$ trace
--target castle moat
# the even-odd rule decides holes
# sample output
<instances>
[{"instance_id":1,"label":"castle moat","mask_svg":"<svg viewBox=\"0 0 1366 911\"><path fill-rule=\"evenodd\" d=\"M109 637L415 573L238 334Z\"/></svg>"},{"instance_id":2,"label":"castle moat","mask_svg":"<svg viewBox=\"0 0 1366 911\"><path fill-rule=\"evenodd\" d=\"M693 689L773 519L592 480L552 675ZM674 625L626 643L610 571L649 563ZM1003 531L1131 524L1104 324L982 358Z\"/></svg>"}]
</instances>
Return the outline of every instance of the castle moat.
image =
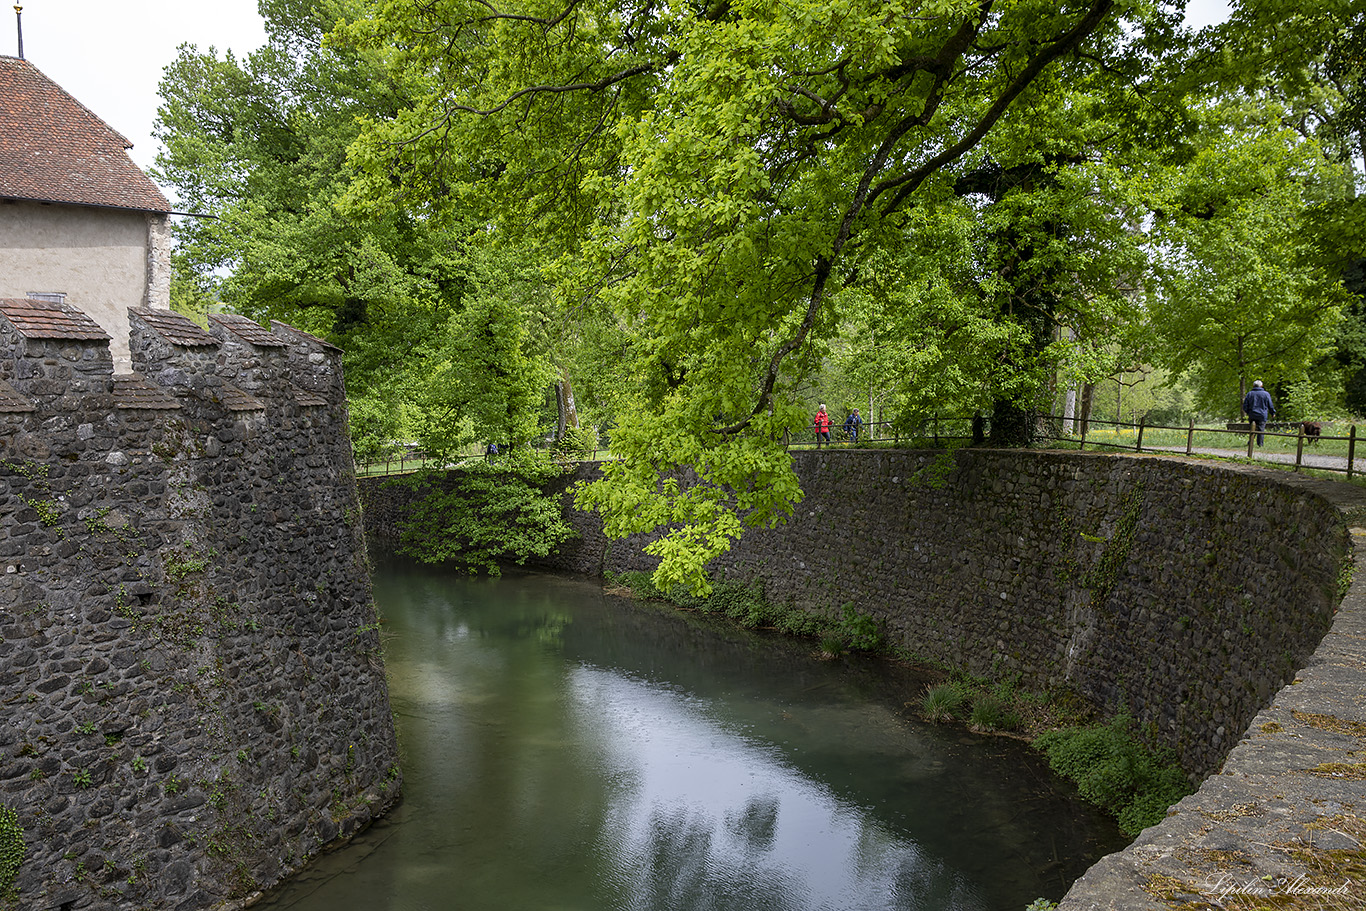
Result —
<instances>
[{"instance_id":1,"label":"castle moat","mask_svg":"<svg viewBox=\"0 0 1366 911\"><path fill-rule=\"evenodd\" d=\"M1056 900L1095 859L1127 843L1109 820L1084 803L1022 742L920 723L903 706L918 684L881 664L816 660L807 644L756 635L607 595L594 581L532 574L489 580L389 563L375 575L375 599L384 619L386 661L405 765L404 802L343 850L321 858L257 908L306 910L327 908L595 909L1022 909L1038 896Z\"/></svg>"}]
</instances>

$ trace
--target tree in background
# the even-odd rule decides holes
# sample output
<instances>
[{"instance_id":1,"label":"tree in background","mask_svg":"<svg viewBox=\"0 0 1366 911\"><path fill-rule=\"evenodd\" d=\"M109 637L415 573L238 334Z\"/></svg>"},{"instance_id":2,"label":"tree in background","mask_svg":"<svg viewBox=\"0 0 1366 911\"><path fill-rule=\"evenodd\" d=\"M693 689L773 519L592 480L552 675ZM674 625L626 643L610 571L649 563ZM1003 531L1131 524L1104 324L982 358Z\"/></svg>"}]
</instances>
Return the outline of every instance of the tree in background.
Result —
<instances>
[{"instance_id":1,"label":"tree in background","mask_svg":"<svg viewBox=\"0 0 1366 911\"><path fill-rule=\"evenodd\" d=\"M1154 174L1157 223L1152 232L1159 268L1160 287L1151 299L1151 319L1163 342L1153 358L1173 371L1189 373L1197 390L1197 405L1212 413L1236 416L1254 378L1281 384L1302 383L1330 345L1346 298L1338 282L1312 263L1300 224L1308 199L1322 180L1322 160L1312 143L1298 141L1282 131L1228 139L1215 135L1187 165Z\"/></svg>"},{"instance_id":2,"label":"tree in background","mask_svg":"<svg viewBox=\"0 0 1366 911\"><path fill-rule=\"evenodd\" d=\"M1128 54L1150 8L1116 2L897 3L850 0L775 5L746 2L667 7L646 3L452 2L429 5L389 0L345 31L345 38L394 62L394 80L429 79L431 90L392 119L374 118L352 151L367 177L354 190L358 199L400 199L408 207L481 207L498 230L533 235L564 251L557 289L565 303L602 300L621 329L622 358L613 373L616 460L580 500L601 510L611 535L669 526L652 550L663 558L657 581L705 587L704 566L746 527L781 522L800 495L780 438L809 419L797 395L838 333L838 292L859 284L859 262L881 248L899 251L916 225L922 200L945 192L987 137L1058 97L1056 86L1103 70ZM989 315L1008 347L1021 330L1019 310L1001 317L1000 305ZM1033 329L1018 368L1031 371Z\"/></svg>"},{"instance_id":3,"label":"tree in background","mask_svg":"<svg viewBox=\"0 0 1366 911\"><path fill-rule=\"evenodd\" d=\"M157 135L166 147L158 159L159 178L174 188L183 206L206 217L188 219L176 227L176 282L181 300L220 304L263 322L277 318L339 344L345 350L345 368L359 450L376 452L399 434L406 407L448 320L459 311L469 280L470 230L450 222L439 228L419 214L395 209L343 212L337 205L349 184L345 150L358 134L357 116L391 116L408 103L412 87L389 80L377 59L344 47L326 47L322 36L343 16L359 12L360 1L266 0L261 5L268 41L243 61L184 46L163 77Z\"/></svg>"},{"instance_id":4,"label":"tree in background","mask_svg":"<svg viewBox=\"0 0 1366 911\"><path fill-rule=\"evenodd\" d=\"M1295 223L1298 237L1274 250L1249 249L1257 263L1274 263L1279 254L1287 273L1314 273L1327 280L1352 282L1366 258L1356 196L1364 178L1366 74L1361 50L1366 40L1366 4L1360 0L1238 0L1227 22L1202 31L1188 66L1177 82L1220 115L1200 123L1200 133L1220 132L1259 141L1276 125L1294 138L1304 159L1294 180L1300 191L1299 203L1281 196L1280 203ZM1331 342L1315 337L1313 353L1301 350L1300 367L1278 380L1292 411L1313 417L1342 409L1344 380L1350 408L1366 411L1366 397L1352 392L1366 387L1366 312L1358 302L1348 307ZM1237 391L1232 385L1223 391L1217 413L1228 414ZM1302 319L1287 323L1285 342L1293 344L1304 328ZM1238 180L1238 175L1216 173L1205 164L1205 178ZM1208 382L1201 380L1204 404L1214 406Z\"/></svg>"}]
</instances>

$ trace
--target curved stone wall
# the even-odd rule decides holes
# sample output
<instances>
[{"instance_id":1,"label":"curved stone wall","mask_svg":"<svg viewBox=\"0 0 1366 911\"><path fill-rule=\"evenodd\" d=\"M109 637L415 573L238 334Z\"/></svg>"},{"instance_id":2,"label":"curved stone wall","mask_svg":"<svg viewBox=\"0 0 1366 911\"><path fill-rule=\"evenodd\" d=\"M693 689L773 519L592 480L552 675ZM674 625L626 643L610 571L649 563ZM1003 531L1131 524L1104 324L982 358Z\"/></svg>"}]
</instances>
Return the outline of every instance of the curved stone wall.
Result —
<instances>
[{"instance_id":1,"label":"curved stone wall","mask_svg":"<svg viewBox=\"0 0 1366 911\"><path fill-rule=\"evenodd\" d=\"M26 855L14 884L20 909L237 908L333 842L359 829L397 800L401 782L346 428L339 350L280 324L272 332L225 318L209 334L169 311L133 311L132 358L138 373L114 377L107 341L96 331L72 337L81 320L8 319L0 301L0 737L0 806L16 814L12 825L0 813L0 850L22 837Z\"/></svg>"},{"instance_id":2,"label":"curved stone wall","mask_svg":"<svg viewBox=\"0 0 1366 911\"><path fill-rule=\"evenodd\" d=\"M805 497L789 525L750 532L712 569L730 581L762 580L767 598L829 615L847 604L876 618L905 650L927 660L1041 688L1070 687L1108 713L1128 712L1157 741L1173 746L1196 775L1213 771L1254 715L1306 660L1330 624L1348 544L1344 521L1334 504L1281 473L1231 471L1215 464L1097 454L963 449L949 453L836 449L793 454ZM551 561L556 568L589 573L653 568L654 560L641 552L645 538L607 542L595 517L572 510L565 505L581 535ZM366 492L368 523L381 537L392 524L392 510Z\"/></svg>"}]
</instances>

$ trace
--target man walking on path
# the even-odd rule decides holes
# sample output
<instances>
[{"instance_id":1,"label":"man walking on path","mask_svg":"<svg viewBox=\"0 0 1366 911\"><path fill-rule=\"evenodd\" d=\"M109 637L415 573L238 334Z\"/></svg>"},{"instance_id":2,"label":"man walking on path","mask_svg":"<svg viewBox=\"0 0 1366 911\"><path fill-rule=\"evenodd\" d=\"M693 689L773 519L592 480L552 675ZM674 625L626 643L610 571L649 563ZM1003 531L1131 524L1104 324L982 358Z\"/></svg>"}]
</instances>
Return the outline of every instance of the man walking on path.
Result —
<instances>
[{"instance_id":1,"label":"man walking on path","mask_svg":"<svg viewBox=\"0 0 1366 911\"><path fill-rule=\"evenodd\" d=\"M859 414L859 409L855 408L847 417L843 425L843 429L848 440L852 443L857 443L858 435L863 424L863 420Z\"/></svg>"},{"instance_id":2,"label":"man walking on path","mask_svg":"<svg viewBox=\"0 0 1366 911\"><path fill-rule=\"evenodd\" d=\"M1272 398L1264 389L1262 381L1258 380L1253 382L1253 388L1243 400L1242 409L1248 417L1253 429L1257 432L1257 445L1261 446L1263 442L1263 434L1268 418L1275 415L1276 411Z\"/></svg>"}]
</instances>

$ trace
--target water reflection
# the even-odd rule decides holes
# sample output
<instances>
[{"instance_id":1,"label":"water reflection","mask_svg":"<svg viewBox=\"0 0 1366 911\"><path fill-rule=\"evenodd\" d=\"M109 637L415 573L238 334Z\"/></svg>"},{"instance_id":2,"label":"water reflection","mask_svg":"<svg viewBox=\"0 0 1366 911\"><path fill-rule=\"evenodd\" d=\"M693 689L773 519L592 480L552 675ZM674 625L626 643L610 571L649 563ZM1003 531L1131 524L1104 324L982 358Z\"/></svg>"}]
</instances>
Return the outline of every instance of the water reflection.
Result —
<instances>
[{"instance_id":1,"label":"water reflection","mask_svg":"<svg viewBox=\"0 0 1366 911\"><path fill-rule=\"evenodd\" d=\"M812 661L804 648L693 622L685 615L642 609L605 596L595 585L555 577L473 580L404 567L377 572L376 593L390 637L386 653L407 778L405 803L346 850L322 859L263 907L297 909L670 909L1021 909L1036 896L1057 898L1092 859L1123 844L1112 825L1057 790L1037 756L1018 743L911 723L896 711L905 692L885 691L886 677Z\"/></svg>"}]
</instances>

